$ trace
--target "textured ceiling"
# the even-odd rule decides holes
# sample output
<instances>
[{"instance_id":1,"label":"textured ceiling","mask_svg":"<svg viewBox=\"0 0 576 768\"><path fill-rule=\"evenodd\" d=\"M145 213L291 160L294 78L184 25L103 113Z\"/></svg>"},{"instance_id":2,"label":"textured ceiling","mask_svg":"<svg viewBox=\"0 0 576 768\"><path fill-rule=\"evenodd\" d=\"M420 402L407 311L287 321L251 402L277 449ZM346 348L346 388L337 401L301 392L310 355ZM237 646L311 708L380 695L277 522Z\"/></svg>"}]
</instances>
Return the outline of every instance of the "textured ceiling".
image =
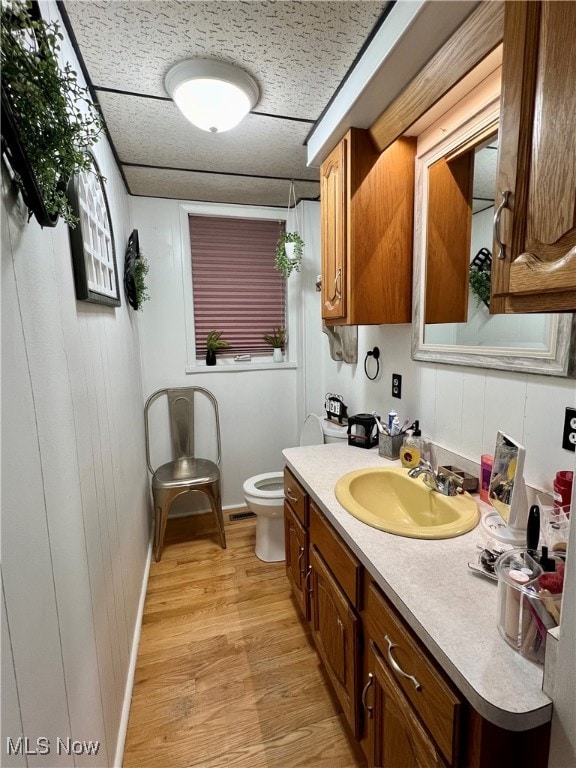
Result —
<instances>
[{"instance_id":1,"label":"textured ceiling","mask_svg":"<svg viewBox=\"0 0 576 768\"><path fill-rule=\"evenodd\" d=\"M318 169L306 167L305 138L350 70L388 4L387 0L343 2L296 0L253 1L139 0L67 0L60 6L76 44L88 77L103 112L109 134L130 192L136 195L263 205L287 205L290 179L296 180L296 198L319 198ZM212 58L239 65L255 77L260 87L260 99L252 112L237 128L222 134L208 134L187 123L164 89L164 77L173 64L193 56Z\"/></svg>"}]
</instances>

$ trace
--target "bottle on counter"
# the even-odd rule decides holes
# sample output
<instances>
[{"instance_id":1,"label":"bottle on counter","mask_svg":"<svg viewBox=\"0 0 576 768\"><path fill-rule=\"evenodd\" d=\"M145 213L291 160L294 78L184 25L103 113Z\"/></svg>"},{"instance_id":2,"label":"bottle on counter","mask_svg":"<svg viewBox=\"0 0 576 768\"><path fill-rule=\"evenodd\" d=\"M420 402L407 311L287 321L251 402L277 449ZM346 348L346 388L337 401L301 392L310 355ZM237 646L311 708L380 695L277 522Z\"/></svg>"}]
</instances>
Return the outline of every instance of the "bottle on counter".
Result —
<instances>
[{"instance_id":1,"label":"bottle on counter","mask_svg":"<svg viewBox=\"0 0 576 768\"><path fill-rule=\"evenodd\" d=\"M416 467L422 459L430 460L430 448L428 443L422 436L418 420L416 420L413 425L410 431L411 433L406 435L400 450L400 460L403 467L410 468Z\"/></svg>"}]
</instances>

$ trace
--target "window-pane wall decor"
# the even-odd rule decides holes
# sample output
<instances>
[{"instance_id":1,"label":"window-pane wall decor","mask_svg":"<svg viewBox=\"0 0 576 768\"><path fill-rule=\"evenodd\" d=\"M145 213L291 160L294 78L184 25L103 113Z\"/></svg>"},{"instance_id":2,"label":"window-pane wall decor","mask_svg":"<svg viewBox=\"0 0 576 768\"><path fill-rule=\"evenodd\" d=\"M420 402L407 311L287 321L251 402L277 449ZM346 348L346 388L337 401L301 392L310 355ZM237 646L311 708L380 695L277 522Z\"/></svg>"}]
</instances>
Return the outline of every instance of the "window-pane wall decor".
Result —
<instances>
[{"instance_id":1,"label":"window-pane wall decor","mask_svg":"<svg viewBox=\"0 0 576 768\"><path fill-rule=\"evenodd\" d=\"M230 342L229 354L237 355L247 353L269 355L270 347L263 339L263 334L286 325L285 278L274 268L276 245L285 225L285 221L214 216L189 215L191 250L196 358L205 357L207 334L212 330L222 331L222 337Z\"/></svg>"}]
</instances>

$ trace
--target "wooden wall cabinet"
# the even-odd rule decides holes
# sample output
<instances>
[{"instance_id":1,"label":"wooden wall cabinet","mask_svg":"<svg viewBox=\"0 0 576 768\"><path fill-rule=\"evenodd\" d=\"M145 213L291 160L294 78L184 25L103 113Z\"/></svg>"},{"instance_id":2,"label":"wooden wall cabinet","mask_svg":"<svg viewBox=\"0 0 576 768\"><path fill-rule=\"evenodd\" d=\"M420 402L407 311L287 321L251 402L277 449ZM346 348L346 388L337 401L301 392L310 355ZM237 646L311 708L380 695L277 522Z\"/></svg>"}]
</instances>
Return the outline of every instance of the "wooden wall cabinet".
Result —
<instances>
[{"instance_id":1,"label":"wooden wall cabinet","mask_svg":"<svg viewBox=\"0 0 576 768\"><path fill-rule=\"evenodd\" d=\"M367 130L351 128L321 165L322 311L323 321L329 325L407 323L411 321L412 261L415 157L415 138L400 138L382 153L377 151Z\"/></svg>"},{"instance_id":2,"label":"wooden wall cabinet","mask_svg":"<svg viewBox=\"0 0 576 768\"><path fill-rule=\"evenodd\" d=\"M574 87L576 80L576 57L567 53L573 48L576 25L576 3L526 0L505 3L499 167L496 205L508 199L500 214L500 238L504 245L504 259L494 258L492 272L492 288L491 313L576 310L576 144L574 137L576 102Z\"/></svg>"}]
</instances>

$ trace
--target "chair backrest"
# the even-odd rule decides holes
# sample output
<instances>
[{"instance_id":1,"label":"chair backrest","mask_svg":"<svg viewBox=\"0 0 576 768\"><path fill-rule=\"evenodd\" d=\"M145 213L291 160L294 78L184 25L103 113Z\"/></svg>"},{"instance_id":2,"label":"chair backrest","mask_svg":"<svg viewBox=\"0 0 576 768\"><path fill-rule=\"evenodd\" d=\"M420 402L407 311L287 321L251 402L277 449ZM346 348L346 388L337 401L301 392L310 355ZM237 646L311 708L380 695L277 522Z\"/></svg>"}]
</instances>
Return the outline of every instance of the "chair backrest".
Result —
<instances>
[{"instance_id":1,"label":"chair backrest","mask_svg":"<svg viewBox=\"0 0 576 768\"><path fill-rule=\"evenodd\" d=\"M166 388L158 390L151 395L146 402L145 407L146 456L148 469L153 475L154 471L151 462L149 415L151 405L159 398L163 396L167 398L169 418L172 458L174 460L184 457L195 457L195 400L197 396L205 397L209 402L214 412L217 449L216 462L219 466L221 459L221 445L219 416L217 400L209 390L201 387L194 386L192 387Z\"/></svg>"}]
</instances>

